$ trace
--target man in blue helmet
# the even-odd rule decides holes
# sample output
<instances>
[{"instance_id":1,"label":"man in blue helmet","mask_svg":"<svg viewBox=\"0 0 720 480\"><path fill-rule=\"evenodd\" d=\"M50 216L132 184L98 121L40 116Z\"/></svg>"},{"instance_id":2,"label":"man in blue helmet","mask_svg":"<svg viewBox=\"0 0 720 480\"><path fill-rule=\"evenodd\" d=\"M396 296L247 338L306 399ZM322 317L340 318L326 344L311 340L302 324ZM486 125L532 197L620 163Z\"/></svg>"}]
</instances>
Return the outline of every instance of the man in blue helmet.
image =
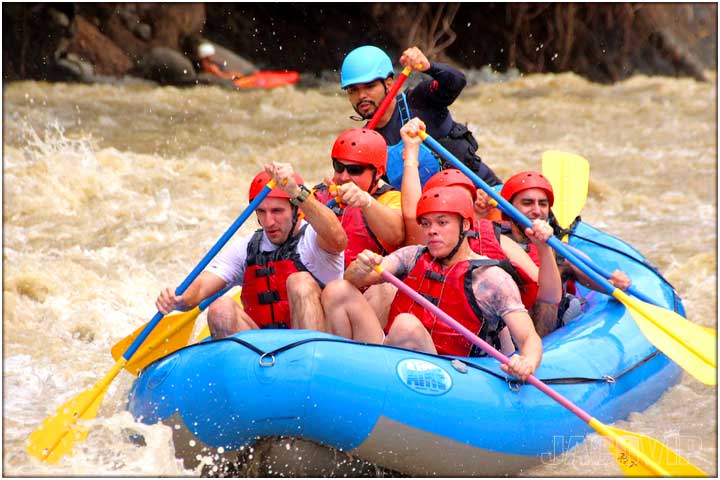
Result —
<instances>
[{"instance_id":1,"label":"man in blue helmet","mask_svg":"<svg viewBox=\"0 0 720 480\"><path fill-rule=\"evenodd\" d=\"M454 121L448 109L467 84L463 73L445 64L430 62L419 48L411 47L404 51L400 59L401 65L425 73L430 77L392 100L387 110L379 120L376 129L385 139L388 146L387 179L395 188L400 189L403 168L402 155L403 145L399 129L411 118L418 117L426 124L428 134L434 138L491 186L502 183L492 170L484 164L476 153L478 145L474 137L467 127ZM366 121L371 118L394 82L392 61L385 52L374 46L362 46L351 51L344 59L341 70L341 88L346 90L350 102L357 113ZM422 184L439 170L450 166L423 146L420 155L420 175Z\"/></svg>"}]
</instances>

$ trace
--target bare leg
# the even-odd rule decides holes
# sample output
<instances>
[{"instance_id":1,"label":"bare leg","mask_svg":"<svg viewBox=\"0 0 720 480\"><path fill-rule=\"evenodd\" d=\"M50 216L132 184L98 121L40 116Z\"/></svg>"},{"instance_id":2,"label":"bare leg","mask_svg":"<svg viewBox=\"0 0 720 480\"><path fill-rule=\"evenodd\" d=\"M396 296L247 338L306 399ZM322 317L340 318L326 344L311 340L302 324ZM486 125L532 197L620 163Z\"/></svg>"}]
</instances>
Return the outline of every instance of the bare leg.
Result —
<instances>
[{"instance_id":1,"label":"bare leg","mask_svg":"<svg viewBox=\"0 0 720 480\"><path fill-rule=\"evenodd\" d=\"M384 329L387 324L390 308L393 299L397 291L397 287L389 283L383 283L370 286L363 294L375 313L380 322L381 327Z\"/></svg>"},{"instance_id":2,"label":"bare leg","mask_svg":"<svg viewBox=\"0 0 720 480\"><path fill-rule=\"evenodd\" d=\"M384 338L384 334L377 317L365 298L355 286L344 280L336 280L327 285L322 293L322 304L330 326L331 333L361 342L381 344Z\"/></svg>"},{"instance_id":3,"label":"bare leg","mask_svg":"<svg viewBox=\"0 0 720 480\"><path fill-rule=\"evenodd\" d=\"M396 317L384 343L386 345L399 347L427 353L437 354L437 351L430 335L418 318L410 314L403 313Z\"/></svg>"},{"instance_id":4,"label":"bare leg","mask_svg":"<svg viewBox=\"0 0 720 480\"><path fill-rule=\"evenodd\" d=\"M555 330L557 323L558 307L554 304L549 304L536 301L533 305L529 313L533 321L536 331L541 338Z\"/></svg>"},{"instance_id":5,"label":"bare leg","mask_svg":"<svg viewBox=\"0 0 720 480\"><path fill-rule=\"evenodd\" d=\"M220 297L209 306L207 320L210 331L213 339L223 338L245 330L258 329L257 325L233 299L229 297Z\"/></svg>"},{"instance_id":6,"label":"bare leg","mask_svg":"<svg viewBox=\"0 0 720 480\"><path fill-rule=\"evenodd\" d=\"M324 313L321 303L321 290L319 285L309 272L296 272L289 276L286 283L290 307L291 327L297 329L308 329L322 331L327 331Z\"/></svg>"}]
</instances>

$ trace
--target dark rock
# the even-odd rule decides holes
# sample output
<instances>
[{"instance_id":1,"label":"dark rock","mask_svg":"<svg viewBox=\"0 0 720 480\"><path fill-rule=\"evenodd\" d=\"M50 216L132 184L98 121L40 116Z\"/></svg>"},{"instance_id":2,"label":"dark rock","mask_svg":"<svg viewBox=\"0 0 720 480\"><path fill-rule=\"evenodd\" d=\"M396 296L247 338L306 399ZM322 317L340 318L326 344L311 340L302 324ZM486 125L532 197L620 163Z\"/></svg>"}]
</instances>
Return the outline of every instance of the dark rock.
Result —
<instances>
[{"instance_id":1,"label":"dark rock","mask_svg":"<svg viewBox=\"0 0 720 480\"><path fill-rule=\"evenodd\" d=\"M573 71L594 81L615 82L636 73L691 76L703 80L705 69L717 69L717 4L570 3L294 3L7 3L3 3L3 75L5 80L87 78L89 64L95 76L123 76L156 46L173 50L195 61L194 40L203 37L213 41L231 69L247 74L257 69L294 70L320 78L328 71L337 73L345 55L355 47L370 43L384 49L396 63L403 49L417 44L432 60L448 62L468 71L489 66L493 71L531 73ZM178 79L174 60L159 78Z\"/></svg>"},{"instance_id":2,"label":"dark rock","mask_svg":"<svg viewBox=\"0 0 720 480\"><path fill-rule=\"evenodd\" d=\"M193 82L196 77L196 73L191 61L182 54L175 50L164 47L155 47L147 53L140 59L134 72L138 76L152 80L162 84L187 84Z\"/></svg>"},{"instance_id":3,"label":"dark rock","mask_svg":"<svg viewBox=\"0 0 720 480\"><path fill-rule=\"evenodd\" d=\"M56 64L56 59L64 55L68 44L74 33L74 24L75 12L73 4L46 4L4 3L2 23L3 33L3 80L29 79L61 80L63 74Z\"/></svg>"},{"instance_id":4,"label":"dark rock","mask_svg":"<svg viewBox=\"0 0 720 480\"><path fill-rule=\"evenodd\" d=\"M73 54L82 61L86 62L94 66L94 74L98 75L121 76L126 74L133 68L134 64L128 55L113 41L102 33L96 26L80 14L76 18L76 30L73 40L68 47L68 53Z\"/></svg>"},{"instance_id":5,"label":"dark rock","mask_svg":"<svg viewBox=\"0 0 720 480\"><path fill-rule=\"evenodd\" d=\"M200 33L205 23L205 6L201 3L80 3L77 10L87 18L96 18L100 25L100 30L117 45L122 48L130 58L137 60L155 47L165 47L185 53L181 47L185 38Z\"/></svg>"},{"instance_id":6,"label":"dark rock","mask_svg":"<svg viewBox=\"0 0 720 480\"><path fill-rule=\"evenodd\" d=\"M239 72L245 75L249 75L258 69L252 62L234 53L230 50L214 43L215 53L214 58L223 62L227 69L230 70Z\"/></svg>"}]
</instances>

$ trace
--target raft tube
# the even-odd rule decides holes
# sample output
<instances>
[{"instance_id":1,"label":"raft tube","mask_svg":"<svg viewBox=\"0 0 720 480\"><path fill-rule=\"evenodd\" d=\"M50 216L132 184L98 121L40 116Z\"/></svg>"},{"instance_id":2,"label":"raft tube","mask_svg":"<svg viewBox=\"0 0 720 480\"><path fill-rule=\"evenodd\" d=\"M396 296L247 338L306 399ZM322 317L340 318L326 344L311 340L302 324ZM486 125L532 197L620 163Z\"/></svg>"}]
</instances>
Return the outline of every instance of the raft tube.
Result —
<instances>
[{"instance_id":1,"label":"raft tube","mask_svg":"<svg viewBox=\"0 0 720 480\"><path fill-rule=\"evenodd\" d=\"M497 361L488 357L442 357L403 349L358 343L336 336L305 330L254 330L216 341L207 341L184 348L148 366L135 381L129 394L128 410L143 424L165 423L173 428L176 453L189 466L197 465L202 454L235 458L260 439L275 438L299 439L345 452L370 463L408 475L453 477L514 475L566 452L595 430L531 385L519 383L502 372ZM587 301L581 317L543 338L544 355L536 376L601 422L610 424L649 407L681 378L682 370L647 341L624 306L611 297L579 286L579 292ZM658 304L684 315L682 304L674 289L638 251L622 241L580 221L570 236L570 243L609 271L619 268L631 276L634 286Z\"/></svg>"}]
</instances>

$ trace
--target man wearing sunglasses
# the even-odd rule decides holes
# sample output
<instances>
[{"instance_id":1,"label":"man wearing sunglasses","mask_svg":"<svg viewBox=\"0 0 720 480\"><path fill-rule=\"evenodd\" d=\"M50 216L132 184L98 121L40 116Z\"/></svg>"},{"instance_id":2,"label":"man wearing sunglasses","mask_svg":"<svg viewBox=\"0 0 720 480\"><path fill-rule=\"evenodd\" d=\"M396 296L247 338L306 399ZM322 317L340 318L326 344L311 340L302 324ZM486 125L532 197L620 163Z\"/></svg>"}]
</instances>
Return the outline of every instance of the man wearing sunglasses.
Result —
<instances>
[{"instance_id":1,"label":"man wearing sunglasses","mask_svg":"<svg viewBox=\"0 0 720 480\"><path fill-rule=\"evenodd\" d=\"M342 133L335 141L331 154L334 173L329 187L323 184L316 187L315 196L323 203L331 202L336 204L332 208L339 219L348 237L348 244L345 253L345 263L346 267L361 252L366 249L382 254L392 251L401 246L404 240L404 226L401 213L400 192L394 189L381 178L385 172L387 152L384 139L377 131L365 129L351 129Z\"/></svg>"},{"instance_id":2,"label":"man wearing sunglasses","mask_svg":"<svg viewBox=\"0 0 720 480\"><path fill-rule=\"evenodd\" d=\"M410 118L419 117L427 126L428 133L490 185L494 186L502 183L490 168L484 164L476 153L478 146L477 141L467 127L454 121L448 109L465 87L466 81L463 73L447 65L429 61L420 49L412 47L403 52L399 62L404 66L422 72L428 76L416 86L399 95L393 100L379 121L376 128L388 144L387 179L395 188L400 189L403 169L402 155L403 145L399 130ZM362 119L370 120L393 84L393 65L387 54L377 47L367 45L355 49L346 56L341 67L341 88L345 90L353 108ZM423 145L419 158L419 168L422 184L437 171L449 167Z\"/></svg>"}]
</instances>

